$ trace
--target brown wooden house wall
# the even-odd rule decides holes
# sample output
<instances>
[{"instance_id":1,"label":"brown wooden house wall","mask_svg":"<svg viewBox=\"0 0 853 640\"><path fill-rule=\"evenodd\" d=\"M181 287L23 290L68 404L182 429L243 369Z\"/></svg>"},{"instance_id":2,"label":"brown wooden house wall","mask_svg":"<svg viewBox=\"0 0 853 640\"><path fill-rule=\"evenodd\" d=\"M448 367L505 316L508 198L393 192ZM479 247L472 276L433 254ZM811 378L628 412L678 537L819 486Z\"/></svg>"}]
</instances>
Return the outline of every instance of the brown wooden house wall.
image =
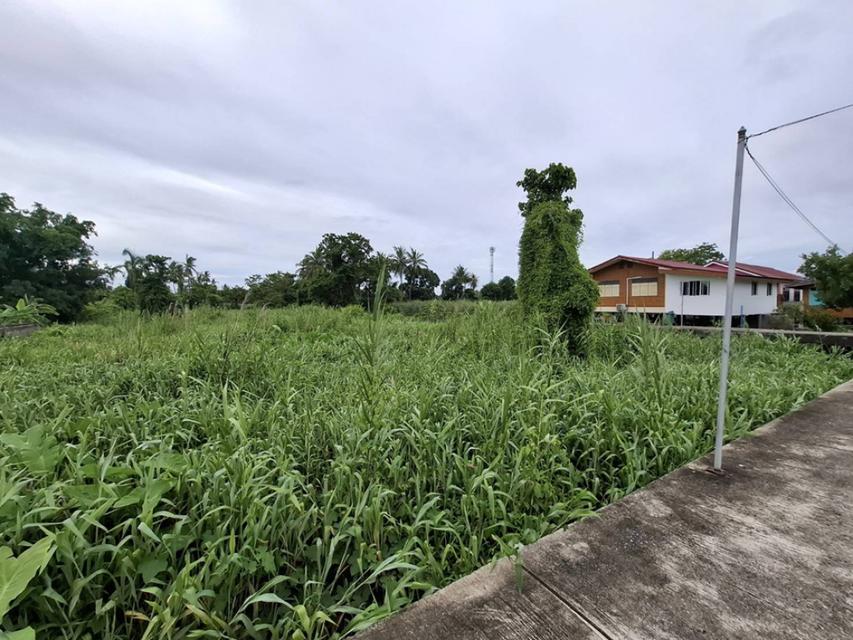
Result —
<instances>
[{"instance_id":1,"label":"brown wooden house wall","mask_svg":"<svg viewBox=\"0 0 853 640\"><path fill-rule=\"evenodd\" d=\"M593 277L598 283L619 281L619 297L601 297L598 303L599 307L614 307L619 304L629 304L631 308L652 308L665 306L665 276L656 266L646 265L625 261L621 261L593 273ZM637 296L629 295L628 278L635 277L656 277L658 284L658 296Z\"/></svg>"}]
</instances>

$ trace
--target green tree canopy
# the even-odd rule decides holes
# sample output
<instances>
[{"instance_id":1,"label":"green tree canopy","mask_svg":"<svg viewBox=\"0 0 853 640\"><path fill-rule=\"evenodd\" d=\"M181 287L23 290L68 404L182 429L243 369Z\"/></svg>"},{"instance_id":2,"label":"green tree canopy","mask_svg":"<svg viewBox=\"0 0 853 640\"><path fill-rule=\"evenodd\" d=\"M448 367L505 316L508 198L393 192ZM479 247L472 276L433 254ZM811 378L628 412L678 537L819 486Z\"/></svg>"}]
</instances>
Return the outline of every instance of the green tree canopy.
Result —
<instances>
[{"instance_id":1,"label":"green tree canopy","mask_svg":"<svg viewBox=\"0 0 853 640\"><path fill-rule=\"evenodd\" d=\"M220 303L227 308L237 309L242 307L246 303L251 302L247 298L248 288L241 286L230 286L225 283L218 292Z\"/></svg>"},{"instance_id":2,"label":"green tree canopy","mask_svg":"<svg viewBox=\"0 0 853 640\"><path fill-rule=\"evenodd\" d=\"M409 300L433 300L436 296L435 290L440 284L440 276L425 265L409 269L406 274L406 292Z\"/></svg>"},{"instance_id":3,"label":"green tree canopy","mask_svg":"<svg viewBox=\"0 0 853 640\"><path fill-rule=\"evenodd\" d=\"M802 255L803 262L798 271L815 282L818 294L822 301L829 307L837 309L853 307L853 253L844 254L837 245L833 245L823 253L814 252Z\"/></svg>"},{"instance_id":4,"label":"green tree canopy","mask_svg":"<svg viewBox=\"0 0 853 640\"><path fill-rule=\"evenodd\" d=\"M598 291L595 282L581 263L578 255L583 217L581 210L569 208L568 204L571 200L554 193L551 199L536 203L526 216L520 244L520 263L518 287L518 296L526 313L541 314L550 329L563 331L570 350L579 354L584 352L586 332L598 299ZM570 174L574 185L574 171ZM532 170L528 169L525 176Z\"/></svg>"},{"instance_id":5,"label":"green tree canopy","mask_svg":"<svg viewBox=\"0 0 853 640\"><path fill-rule=\"evenodd\" d=\"M527 201L518 203L521 214L525 217L540 203L553 201L562 202L569 208L573 201L571 197L564 195L569 191L575 189L577 184L575 172L572 168L559 163L551 163L545 170L540 171L530 168L526 169L523 178L515 184L523 188L527 195Z\"/></svg>"},{"instance_id":6,"label":"green tree canopy","mask_svg":"<svg viewBox=\"0 0 853 640\"><path fill-rule=\"evenodd\" d=\"M161 313L167 311L176 299L169 287L172 275L170 257L153 254L149 254L143 257L136 257L132 279L128 276L127 286L135 292L137 301L137 306L140 311L151 313Z\"/></svg>"},{"instance_id":7,"label":"green tree canopy","mask_svg":"<svg viewBox=\"0 0 853 640\"><path fill-rule=\"evenodd\" d=\"M483 286L480 293L482 298L495 301L512 300L516 298L516 284L514 279L509 276L505 276L496 283L489 283Z\"/></svg>"},{"instance_id":8,"label":"green tree canopy","mask_svg":"<svg viewBox=\"0 0 853 640\"><path fill-rule=\"evenodd\" d=\"M686 262L699 265L704 265L713 261L722 261L725 257L716 244L706 242L698 245L692 248L672 249L668 249L661 252L658 257L661 259Z\"/></svg>"},{"instance_id":9,"label":"green tree canopy","mask_svg":"<svg viewBox=\"0 0 853 640\"><path fill-rule=\"evenodd\" d=\"M298 275L300 280L300 286L310 301L333 306L343 306L364 302L365 298L372 286L370 280L377 277L380 271L379 265L369 240L357 233L342 235L329 233L324 235L317 248L303 258L299 265Z\"/></svg>"},{"instance_id":10,"label":"green tree canopy","mask_svg":"<svg viewBox=\"0 0 853 640\"><path fill-rule=\"evenodd\" d=\"M85 305L103 293L107 283L107 273L94 259L95 253L88 240L96 234L94 222L81 220L70 214L60 215L35 202L31 210L18 209L12 196L0 192L0 303L13 305L22 297L40 300L56 309L60 320L69 321L79 317Z\"/></svg>"},{"instance_id":11,"label":"green tree canopy","mask_svg":"<svg viewBox=\"0 0 853 640\"><path fill-rule=\"evenodd\" d=\"M296 276L291 273L278 271L265 276L254 275L246 279L246 286L248 290L248 301L256 307L284 307L298 302ZM242 305L242 297L239 301L233 300L237 302L237 306Z\"/></svg>"},{"instance_id":12,"label":"green tree canopy","mask_svg":"<svg viewBox=\"0 0 853 640\"><path fill-rule=\"evenodd\" d=\"M474 274L466 270L462 265L458 265L449 279L445 280L441 286L442 294L442 298L446 300L451 300L472 299L476 298L477 278Z\"/></svg>"}]
</instances>

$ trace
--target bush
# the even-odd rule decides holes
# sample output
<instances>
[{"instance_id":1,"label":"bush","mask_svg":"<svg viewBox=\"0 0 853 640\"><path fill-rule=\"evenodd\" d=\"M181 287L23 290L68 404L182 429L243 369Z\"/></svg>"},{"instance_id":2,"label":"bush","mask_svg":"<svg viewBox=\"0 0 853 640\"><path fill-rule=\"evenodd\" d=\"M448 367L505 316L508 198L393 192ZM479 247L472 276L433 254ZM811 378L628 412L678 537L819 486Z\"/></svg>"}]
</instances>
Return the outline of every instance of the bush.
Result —
<instances>
[{"instance_id":1,"label":"bush","mask_svg":"<svg viewBox=\"0 0 853 640\"><path fill-rule=\"evenodd\" d=\"M117 316L124 310L112 297L107 297L92 302L85 305L82 314L82 319L86 321L100 321Z\"/></svg>"},{"instance_id":2,"label":"bush","mask_svg":"<svg viewBox=\"0 0 853 640\"><path fill-rule=\"evenodd\" d=\"M26 295L23 298L19 299L15 305L3 305L0 311L0 326L17 326L34 324L39 325L47 324L48 321L47 316L56 316L57 312L55 308L36 299L30 300Z\"/></svg>"},{"instance_id":3,"label":"bush","mask_svg":"<svg viewBox=\"0 0 853 640\"><path fill-rule=\"evenodd\" d=\"M807 308L803 314L803 323L806 327L820 331L835 331L838 329L839 321L831 312L825 309L817 308Z\"/></svg>"},{"instance_id":4,"label":"bush","mask_svg":"<svg viewBox=\"0 0 853 640\"><path fill-rule=\"evenodd\" d=\"M598 298L598 291L594 280L581 263L577 251L581 236L582 213L577 209L569 209L564 202L549 201L537 204L526 217L520 244L520 269L518 285L518 295L526 314L541 314L550 331L562 330L571 351L581 355L585 350L585 338Z\"/></svg>"},{"instance_id":5,"label":"bush","mask_svg":"<svg viewBox=\"0 0 853 640\"><path fill-rule=\"evenodd\" d=\"M777 310L782 319L779 324L790 325L779 328L795 328L803 324L804 316L803 306L799 303L784 303Z\"/></svg>"}]
</instances>

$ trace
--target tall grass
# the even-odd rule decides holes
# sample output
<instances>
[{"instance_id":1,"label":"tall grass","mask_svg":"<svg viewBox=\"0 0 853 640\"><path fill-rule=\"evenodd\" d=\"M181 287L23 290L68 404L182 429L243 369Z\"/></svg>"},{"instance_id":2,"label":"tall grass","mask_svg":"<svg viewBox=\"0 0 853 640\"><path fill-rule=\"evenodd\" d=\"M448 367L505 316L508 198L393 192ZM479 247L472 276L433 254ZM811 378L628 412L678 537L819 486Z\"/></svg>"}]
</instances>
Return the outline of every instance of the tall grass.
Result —
<instances>
[{"instance_id":1,"label":"tall grass","mask_svg":"<svg viewBox=\"0 0 853 640\"><path fill-rule=\"evenodd\" d=\"M35 578L5 621L11 629L33 625L41 638L323 638L347 636L429 592L620 497L710 449L715 412L718 341L656 331L642 324L598 326L590 335L591 358L581 363L566 356L558 338L526 328L514 305L477 305L472 312L439 322L310 307L236 312L210 311L144 320L125 315L112 322L46 330L29 339L0 343L0 534L16 553L50 532L57 548L44 573ZM736 336L733 346L730 437L785 413L853 375L851 359L786 341Z\"/></svg>"}]
</instances>

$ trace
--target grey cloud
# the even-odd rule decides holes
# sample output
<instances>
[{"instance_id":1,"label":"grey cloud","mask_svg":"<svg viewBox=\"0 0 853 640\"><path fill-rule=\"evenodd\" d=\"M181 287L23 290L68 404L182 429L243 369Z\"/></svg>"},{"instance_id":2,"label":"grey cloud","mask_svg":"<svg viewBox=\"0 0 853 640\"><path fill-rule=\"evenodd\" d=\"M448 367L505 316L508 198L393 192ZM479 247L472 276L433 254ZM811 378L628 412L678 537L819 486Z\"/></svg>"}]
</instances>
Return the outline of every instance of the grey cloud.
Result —
<instances>
[{"instance_id":1,"label":"grey cloud","mask_svg":"<svg viewBox=\"0 0 853 640\"><path fill-rule=\"evenodd\" d=\"M639 255L708 240L727 246L736 129L743 123L755 130L850 100L848 75L853 49L848 36L853 7L844 2L593 5L585 3L395 3L87 2L71 3L0 4L0 22L7 26L0 48L0 185L25 204L33 200L95 220L100 234L95 244L105 260L118 261L122 247L177 256L189 253L225 281L236 282L252 273L291 268L327 232L360 231L381 251L399 243L418 247L444 278L458 262L488 279L488 246L496 245L496 275L515 274L520 219L516 183L524 168L561 160L574 166L580 179L575 201L587 214L583 258L589 265L619 253ZM798 203L838 242L853 247L850 216L853 188L847 176L853 131L853 113L754 140L755 151ZM748 167L745 181L742 256L791 270L797 266L799 254L823 245Z\"/></svg>"}]
</instances>

